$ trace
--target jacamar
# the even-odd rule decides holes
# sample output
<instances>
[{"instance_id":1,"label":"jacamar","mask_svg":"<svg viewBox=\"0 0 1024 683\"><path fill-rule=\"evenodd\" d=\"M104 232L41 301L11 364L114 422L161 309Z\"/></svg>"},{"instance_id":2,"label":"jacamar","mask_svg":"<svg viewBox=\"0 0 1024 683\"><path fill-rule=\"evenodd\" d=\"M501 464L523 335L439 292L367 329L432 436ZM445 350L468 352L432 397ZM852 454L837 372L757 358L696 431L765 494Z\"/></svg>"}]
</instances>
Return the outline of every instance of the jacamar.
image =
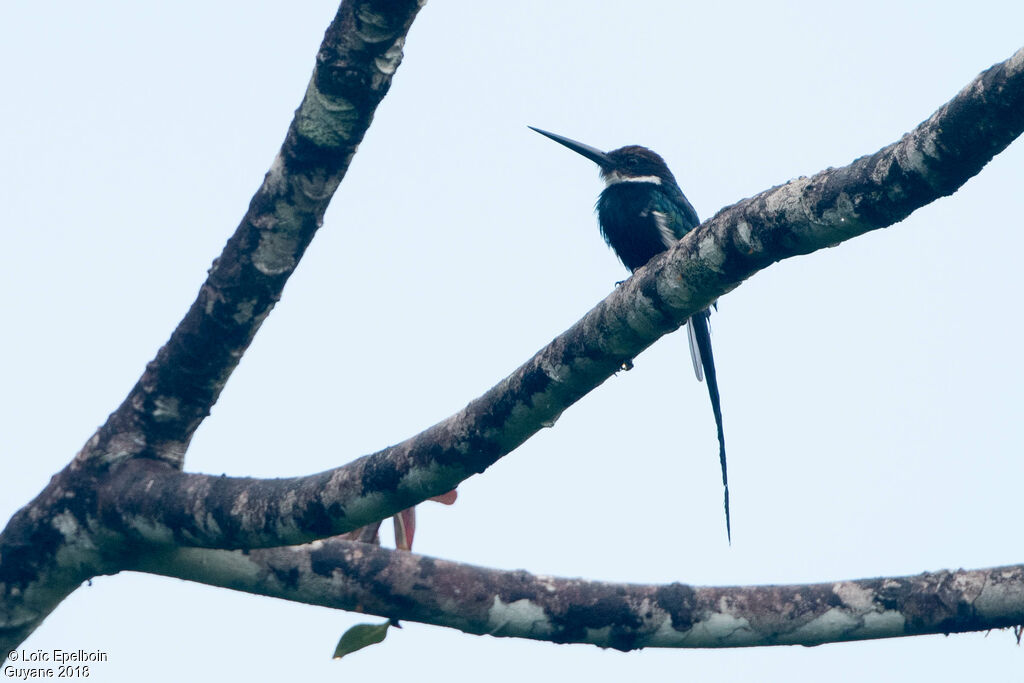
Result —
<instances>
[{"instance_id":1,"label":"jacamar","mask_svg":"<svg viewBox=\"0 0 1024 683\"><path fill-rule=\"evenodd\" d=\"M662 157L646 147L633 145L606 152L559 135L530 126L535 131L565 146L598 164L605 186L596 204L601 234L625 266L632 272L643 266L654 256L670 248L681 238L700 224L697 213L683 193ZM709 331L710 308L689 317L686 323L693 366L699 382L705 377L716 423L723 483L727 536L731 544L731 526L725 445L719 394Z\"/></svg>"}]
</instances>

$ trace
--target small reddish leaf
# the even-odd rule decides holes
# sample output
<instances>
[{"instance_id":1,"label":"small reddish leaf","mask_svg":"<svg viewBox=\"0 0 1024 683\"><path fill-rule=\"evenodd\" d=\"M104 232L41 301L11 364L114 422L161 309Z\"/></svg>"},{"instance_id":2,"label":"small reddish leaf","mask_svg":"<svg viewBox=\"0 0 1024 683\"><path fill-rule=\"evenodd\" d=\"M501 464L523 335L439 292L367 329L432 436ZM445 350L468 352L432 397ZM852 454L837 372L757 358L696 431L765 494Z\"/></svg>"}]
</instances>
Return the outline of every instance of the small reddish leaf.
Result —
<instances>
[{"instance_id":1,"label":"small reddish leaf","mask_svg":"<svg viewBox=\"0 0 1024 683\"><path fill-rule=\"evenodd\" d=\"M441 503L447 505L451 505L455 503L458 495L456 490L454 489L442 495L430 498L430 500Z\"/></svg>"}]
</instances>

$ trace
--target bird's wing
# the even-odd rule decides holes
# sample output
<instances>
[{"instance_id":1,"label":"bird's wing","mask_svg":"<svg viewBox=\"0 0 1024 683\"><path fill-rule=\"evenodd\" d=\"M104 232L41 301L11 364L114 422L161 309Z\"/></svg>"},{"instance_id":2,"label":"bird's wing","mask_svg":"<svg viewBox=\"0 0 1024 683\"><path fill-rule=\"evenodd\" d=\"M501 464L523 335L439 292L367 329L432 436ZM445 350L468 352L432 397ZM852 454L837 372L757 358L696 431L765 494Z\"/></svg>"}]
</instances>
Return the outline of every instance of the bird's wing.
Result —
<instances>
[{"instance_id":1,"label":"bird's wing","mask_svg":"<svg viewBox=\"0 0 1024 683\"><path fill-rule=\"evenodd\" d=\"M660 189L665 196L666 200L670 202L674 209L673 213L675 218L673 228L676 234L677 240L700 224L699 217L692 205L676 184L664 184Z\"/></svg>"},{"instance_id":2,"label":"bird's wing","mask_svg":"<svg viewBox=\"0 0 1024 683\"><path fill-rule=\"evenodd\" d=\"M699 224L698 216L683 194L675 188L659 188L659 190L651 193L647 210L654 216L665 247L669 248Z\"/></svg>"}]
</instances>

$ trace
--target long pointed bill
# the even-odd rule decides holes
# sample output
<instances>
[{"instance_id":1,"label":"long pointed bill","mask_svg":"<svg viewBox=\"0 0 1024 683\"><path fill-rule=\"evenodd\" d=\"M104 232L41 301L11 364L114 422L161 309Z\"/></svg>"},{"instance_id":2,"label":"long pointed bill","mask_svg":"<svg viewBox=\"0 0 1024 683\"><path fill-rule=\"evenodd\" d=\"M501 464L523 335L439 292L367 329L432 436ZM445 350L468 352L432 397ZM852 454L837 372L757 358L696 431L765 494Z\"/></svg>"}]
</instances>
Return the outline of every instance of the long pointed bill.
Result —
<instances>
[{"instance_id":1,"label":"long pointed bill","mask_svg":"<svg viewBox=\"0 0 1024 683\"><path fill-rule=\"evenodd\" d=\"M612 162L606 153L598 149L554 133L548 132L532 126L527 126L532 130L557 142L593 161L603 168L610 166Z\"/></svg>"}]
</instances>

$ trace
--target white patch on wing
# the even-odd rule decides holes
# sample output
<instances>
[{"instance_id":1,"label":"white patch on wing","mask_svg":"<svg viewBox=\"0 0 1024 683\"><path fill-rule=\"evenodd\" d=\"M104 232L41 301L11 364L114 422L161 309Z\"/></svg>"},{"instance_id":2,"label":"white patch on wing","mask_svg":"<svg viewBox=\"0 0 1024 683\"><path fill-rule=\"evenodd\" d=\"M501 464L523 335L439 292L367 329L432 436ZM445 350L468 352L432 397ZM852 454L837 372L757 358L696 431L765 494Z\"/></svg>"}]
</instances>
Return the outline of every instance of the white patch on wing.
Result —
<instances>
[{"instance_id":1,"label":"white patch on wing","mask_svg":"<svg viewBox=\"0 0 1024 683\"><path fill-rule=\"evenodd\" d=\"M669 225L668 216L665 212L657 211L653 211L652 213L662 241L666 248L670 248L675 244L677 240L674 233Z\"/></svg>"},{"instance_id":2,"label":"white patch on wing","mask_svg":"<svg viewBox=\"0 0 1024 683\"><path fill-rule=\"evenodd\" d=\"M613 171L604 177L606 187L623 182L630 182L649 183L657 185L661 184L661 178L655 175L643 176L623 176L617 171Z\"/></svg>"}]
</instances>

